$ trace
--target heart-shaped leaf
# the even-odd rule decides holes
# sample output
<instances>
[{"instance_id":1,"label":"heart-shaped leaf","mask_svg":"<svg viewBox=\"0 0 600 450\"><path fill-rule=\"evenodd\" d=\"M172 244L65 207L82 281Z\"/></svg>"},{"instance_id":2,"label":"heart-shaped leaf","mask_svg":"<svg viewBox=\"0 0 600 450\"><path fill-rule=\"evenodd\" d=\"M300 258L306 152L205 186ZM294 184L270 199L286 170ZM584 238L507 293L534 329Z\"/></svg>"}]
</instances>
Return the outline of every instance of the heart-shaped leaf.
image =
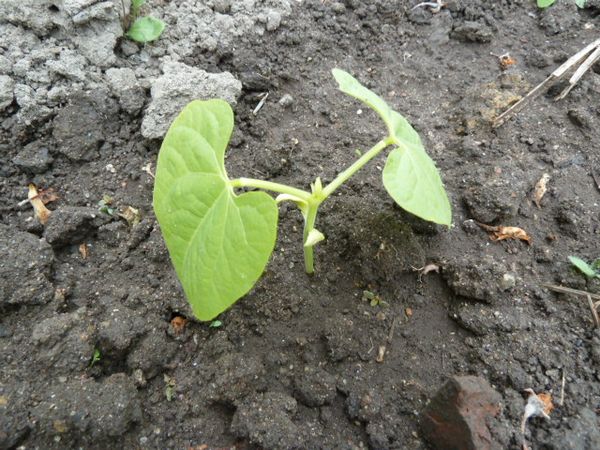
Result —
<instances>
[{"instance_id":1,"label":"heart-shaped leaf","mask_svg":"<svg viewBox=\"0 0 600 450\"><path fill-rule=\"evenodd\" d=\"M388 130L390 141L398 146L389 155L383 173L383 183L390 196L404 209L426 220L446 225L451 225L451 207L437 169L434 163L425 151L419 135L402 115L391 109L387 103L379 96L365 87L357 80L349 74L339 69L333 69L333 74L341 91L361 101L375 111L383 120Z\"/></svg>"},{"instance_id":2,"label":"heart-shaped leaf","mask_svg":"<svg viewBox=\"0 0 600 450\"><path fill-rule=\"evenodd\" d=\"M224 155L233 127L233 113L229 105L222 100L192 101L186 106L172 124L163 142L158 158L154 191L154 209L175 269L194 313L201 320L210 320L228 308L251 289L263 272L275 245L278 216L275 200L264 192L252 192L236 195L231 186L224 167Z\"/></svg>"},{"instance_id":3,"label":"heart-shaped leaf","mask_svg":"<svg viewBox=\"0 0 600 450\"><path fill-rule=\"evenodd\" d=\"M145 43L153 41L159 38L163 31L166 25L162 20L147 16L136 19L127 32L126 36L135 41L141 43Z\"/></svg>"}]
</instances>

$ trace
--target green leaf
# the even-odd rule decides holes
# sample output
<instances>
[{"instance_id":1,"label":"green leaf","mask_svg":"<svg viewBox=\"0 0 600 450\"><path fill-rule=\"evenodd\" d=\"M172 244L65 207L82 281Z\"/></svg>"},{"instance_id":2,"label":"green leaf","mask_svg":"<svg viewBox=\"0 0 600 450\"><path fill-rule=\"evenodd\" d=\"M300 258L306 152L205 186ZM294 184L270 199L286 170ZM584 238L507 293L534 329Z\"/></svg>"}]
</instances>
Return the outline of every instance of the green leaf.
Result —
<instances>
[{"instance_id":1,"label":"green leaf","mask_svg":"<svg viewBox=\"0 0 600 450\"><path fill-rule=\"evenodd\" d=\"M537 6L540 8L545 8L550 6L556 1L554 0L537 0Z\"/></svg>"},{"instance_id":2,"label":"green leaf","mask_svg":"<svg viewBox=\"0 0 600 450\"><path fill-rule=\"evenodd\" d=\"M135 41L141 43L151 42L159 38L163 31L166 25L162 20L149 16L136 19L127 32L126 36Z\"/></svg>"},{"instance_id":3,"label":"green leaf","mask_svg":"<svg viewBox=\"0 0 600 450\"><path fill-rule=\"evenodd\" d=\"M586 2L586 0L575 0L575 4L580 8L582 9L585 8Z\"/></svg>"},{"instance_id":4,"label":"green leaf","mask_svg":"<svg viewBox=\"0 0 600 450\"><path fill-rule=\"evenodd\" d=\"M137 9L138 9L144 4L146 0L132 0L131 5L132 8Z\"/></svg>"},{"instance_id":5,"label":"green leaf","mask_svg":"<svg viewBox=\"0 0 600 450\"><path fill-rule=\"evenodd\" d=\"M452 220L450 203L444 188L438 171L432 159L426 153L418 134L403 116L390 108L384 100L364 86L348 73L338 69L333 69L333 74L339 85L341 91L361 101L374 110L383 120L387 128L391 142L398 146L389 155L383 173L383 183L390 196L404 209L426 220L450 226Z\"/></svg>"},{"instance_id":6,"label":"green leaf","mask_svg":"<svg viewBox=\"0 0 600 450\"><path fill-rule=\"evenodd\" d=\"M569 256L568 258L572 265L576 267L580 271L587 277L591 278L599 276L596 272L588 263L581 259L577 257L573 256Z\"/></svg>"},{"instance_id":7,"label":"green leaf","mask_svg":"<svg viewBox=\"0 0 600 450\"><path fill-rule=\"evenodd\" d=\"M153 200L155 212L175 269L196 317L201 320L211 320L228 308L251 289L262 273L274 248L277 229L278 211L274 198L263 192L252 192L236 195L229 182L224 165L225 150L233 130L233 113L230 106L223 100L196 101L188 104L171 125L160 150L157 165Z\"/></svg>"}]
</instances>

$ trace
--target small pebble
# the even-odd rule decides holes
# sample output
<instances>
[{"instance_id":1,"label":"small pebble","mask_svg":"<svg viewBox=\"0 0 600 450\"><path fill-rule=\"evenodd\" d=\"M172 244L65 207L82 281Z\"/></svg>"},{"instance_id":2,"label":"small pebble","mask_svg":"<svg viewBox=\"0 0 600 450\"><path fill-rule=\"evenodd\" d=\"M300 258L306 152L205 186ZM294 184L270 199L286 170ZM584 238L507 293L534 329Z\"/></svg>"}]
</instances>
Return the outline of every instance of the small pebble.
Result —
<instances>
[{"instance_id":1,"label":"small pebble","mask_svg":"<svg viewBox=\"0 0 600 450\"><path fill-rule=\"evenodd\" d=\"M292 96L288 94L286 94L282 96L278 103L283 107L286 108L290 107L294 102L294 100Z\"/></svg>"}]
</instances>

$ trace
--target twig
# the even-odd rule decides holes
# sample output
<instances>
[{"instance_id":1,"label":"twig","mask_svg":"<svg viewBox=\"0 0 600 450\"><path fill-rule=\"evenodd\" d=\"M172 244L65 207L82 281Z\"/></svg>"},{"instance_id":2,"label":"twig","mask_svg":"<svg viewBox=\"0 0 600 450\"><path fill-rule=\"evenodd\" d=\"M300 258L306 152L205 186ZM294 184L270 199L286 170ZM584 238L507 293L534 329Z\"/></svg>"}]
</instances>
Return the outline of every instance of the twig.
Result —
<instances>
[{"instance_id":1,"label":"twig","mask_svg":"<svg viewBox=\"0 0 600 450\"><path fill-rule=\"evenodd\" d=\"M268 91L262 98L257 105L253 111L253 115L257 115L257 114L264 105L269 95Z\"/></svg>"},{"instance_id":2,"label":"twig","mask_svg":"<svg viewBox=\"0 0 600 450\"><path fill-rule=\"evenodd\" d=\"M600 300L600 295L587 292L588 291L579 290L562 286L549 284L547 283L542 283L541 285L553 291L563 293L575 295L580 296L589 296L593 299Z\"/></svg>"},{"instance_id":3,"label":"twig","mask_svg":"<svg viewBox=\"0 0 600 450\"><path fill-rule=\"evenodd\" d=\"M594 321L596 327L600 327L600 318L599 320L598 312L596 306L592 300L591 296L588 292L587 298L588 302Z\"/></svg>"},{"instance_id":4,"label":"twig","mask_svg":"<svg viewBox=\"0 0 600 450\"><path fill-rule=\"evenodd\" d=\"M431 8L431 12L434 13L438 13L441 9L443 7L446 5L443 1L444 0L437 0L434 2L422 2L418 4L411 8L411 10L414 10L421 7L427 7Z\"/></svg>"},{"instance_id":5,"label":"twig","mask_svg":"<svg viewBox=\"0 0 600 450\"><path fill-rule=\"evenodd\" d=\"M595 183L596 188L600 191L600 175L593 169L592 168L591 174L593 179Z\"/></svg>"},{"instance_id":6,"label":"twig","mask_svg":"<svg viewBox=\"0 0 600 450\"><path fill-rule=\"evenodd\" d=\"M560 407L561 406L563 406L564 402L565 382L566 381L565 374L565 370L563 367L562 372L561 392L559 402Z\"/></svg>"},{"instance_id":7,"label":"twig","mask_svg":"<svg viewBox=\"0 0 600 450\"><path fill-rule=\"evenodd\" d=\"M600 38L593 42L572 56L564 63L555 70L543 81L534 88L520 100L495 119L492 126L495 128L500 126L511 116L519 112L531 101L541 94L542 91L548 86L563 78L567 72L577 65L585 58L585 60L572 76L569 80L569 84L555 100L559 100L565 97L579 80L584 73L600 58ZM588 56L591 51L593 53Z\"/></svg>"},{"instance_id":8,"label":"twig","mask_svg":"<svg viewBox=\"0 0 600 450\"><path fill-rule=\"evenodd\" d=\"M594 323L596 327L600 327L600 319L598 313L598 306L600 306L600 302L594 302L593 299L600 299L600 295L589 293L590 292L555 285L547 284L543 284L541 285L553 291L563 293L579 296L583 296L587 298L588 302L592 315Z\"/></svg>"}]
</instances>

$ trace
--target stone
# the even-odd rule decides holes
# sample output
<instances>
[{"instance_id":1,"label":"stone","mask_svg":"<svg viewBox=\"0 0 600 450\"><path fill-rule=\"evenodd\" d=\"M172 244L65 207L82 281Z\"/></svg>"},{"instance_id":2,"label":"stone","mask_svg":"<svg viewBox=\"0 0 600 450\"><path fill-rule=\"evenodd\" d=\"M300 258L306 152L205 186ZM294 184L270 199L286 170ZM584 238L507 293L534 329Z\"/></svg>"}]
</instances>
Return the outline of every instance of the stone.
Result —
<instances>
[{"instance_id":1,"label":"stone","mask_svg":"<svg viewBox=\"0 0 600 450\"><path fill-rule=\"evenodd\" d=\"M144 322L138 314L132 310L122 305L110 305L107 309L109 317L99 323L98 340L99 348L102 354L110 358L119 359L125 355L136 338L145 332Z\"/></svg>"},{"instance_id":2,"label":"stone","mask_svg":"<svg viewBox=\"0 0 600 450\"><path fill-rule=\"evenodd\" d=\"M82 437L87 445L98 446L100 442L108 437L120 437L135 423L139 422L142 418L140 405L135 385L125 374L118 373L100 381L96 381L91 378L74 377L73 380L48 386L46 398L33 408L31 412L33 421L41 434L51 436L60 435L65 436Z\"/></svg>"},{"instance_id":3,"label":"stone","mask_svg":"<svg viewBox=\"0 0 600 450\"><path fill-rule=\"evenodd\" d=\"M20 304L45 304L53 298L54 289L50 281L51 270L54 259L52 248L43 240L32 234L16 230L12 227L0 224L0 265L0 306Z\"/></svg>"},{"instance_id":4,"label":"stone","mask_svg":"<svg viewBox=\"0 0 600 450\"><path fill-rule=\"evenodd\" d=\"M111 68L106 71L106 77L111 89L112 94L118 98L121 108L128 113L133 115L138 113L144 105L145 97L144 91L138 82L134 70L127 68Z\"/></svg>"},{"instance_id":5,"label":"stone","mask_svg":"<svg viewBox=\"0 0 600 450\"><path fill-rule=\"evenodd\" d=\"M316 407L328 404L335 398L336 392L336 381L335 377L319 367L314 368L307 366L301 374L295 377L294 383L295 387L295 396L305 405L311 407Z\"/></svg>"},{"instance_id":6,"label":"stone","mask_svg":"<svg viewBox=\"0 0 600 450\"><path fill-rule=\"evenodd\" d=\"M479 22L473 21L466 21L455 28L451 35L453 38L463 42L469 42L486 43L491 42L493 35L492 29L488 26Z\"/></svg>"},{"instance_id":7,"label":"stone","mask_svg":"<svg viewBox=\"0 0 600 450\"><path fill-rule=\"evenodd\" d=\"M273 392L267 392L263 394L258 394L244 401L237 409L232 419L231 432L239 438L248 439L250 443L260 447L275 450L284 450L297 448L301 438L298 428L291 419L298 407L295 399L283 393Z\"/></svg>"},{"instance_id":8,"label":"stone","mask_svg":"<svg viewBox=\"0 0 600 450\"><path fill-rule=\"evenodd\" d=\"M486 422L499 414L501 397L499 393L492 389L487 381L481 377L471 376L454 376L447 381L435 395L421 415L420 426L422 435L431 445L433 449L496 450L502 448L492 438Z\"/></svg>"},{"instance_id":9,"label":"stone","mask_svg":"<svg viewBox=\"0 0 600 450\"><path fill-rule=\"evenodd\" d=\"M32 334L32 340L41 350L38 357L40 365L55 373L67 375L74 372L85 371L89 364L92 357L95 345L95 330L92 324L88 321L85 308L81 308L72 313L58 314L42 321L35 325Z\"/></svg>"},{"instance_id":10,"label":"stone","mask_svg":"<svg viewBox=\"0 0 600 450\"><path fill-rule=\"evenodd\" d=\"M15 84L11 77L7 75L0 75L0 111L2 111L12 104L14 97L14 88Z\"/></svg>"},{"instance_id":11,"label":"stone","mask_svg":"<svg viewBox=\"0 0 600 450\"><path fill-rule=\"evenodd\" d=\"M91 233L104 223L111 219L110 217L101 215L99 211L90 207L74 207L68 206L54 210L51 214L45 227L45 240L56 249L66 245L81 243Z\"/></svg>"},{"instance_id":12,"label":"stone","mask_svg":"<svg viewBox=\"0 0 600 450\"><path fill-rule=\"evenodd\" d=\"M164 137L171 123L186 104L195 99L205 99L220 98L235 106L243 85L229 72L215 74L177 62L168 62L163 65L163 75L154 82L151 89L152 100L144 116L141 128L142 135L149 139L159 139Z\"/></svg>"},{"instance_id":13,"label":"stone","mask_svg":"<svg viewBox=\"0 0 600 450\"><path fill-rule=\"evenodd\" d=\"M283 107L286 108L290 107L294 102L294 98L289 94L284 94L281 98L278 103Z\"/></svg>"},{"instance_id":14,"label":"stone","mask_svg":"<svg viewBox=\"0 0 600 450\"><path fill-rule=\"evenodd\" d=\"M42 174L49 168L53 161L48 149L45 145L36 141L26 145L13 159L13 163L21 170L27 173L38 174Z\"/></svg>"}]
</instances>

